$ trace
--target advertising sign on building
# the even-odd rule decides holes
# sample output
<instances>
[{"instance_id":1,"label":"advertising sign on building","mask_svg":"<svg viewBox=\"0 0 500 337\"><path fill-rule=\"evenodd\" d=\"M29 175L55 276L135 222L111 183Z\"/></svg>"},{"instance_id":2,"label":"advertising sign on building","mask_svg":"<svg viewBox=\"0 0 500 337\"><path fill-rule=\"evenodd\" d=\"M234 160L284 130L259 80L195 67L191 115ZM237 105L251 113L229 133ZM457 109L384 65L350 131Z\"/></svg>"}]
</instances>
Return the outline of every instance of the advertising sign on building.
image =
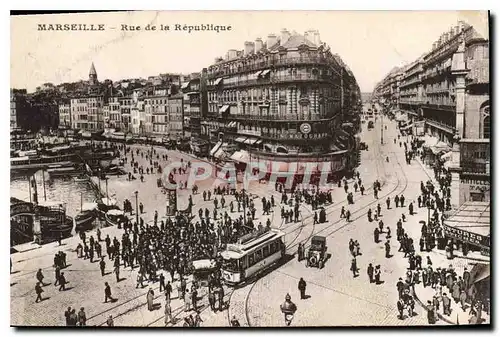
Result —
<instances>
[{"instance_id":1,"label":"advertising sign on building","mask_svg":"<svg viewBox=\"0 0 500 337\"><path fill-rule=\"evenodd\" d=\"M472 233L458 228L452 227L445 225L445 235L449 237L457 239L461 241L467 242L473 245L483 248L490 249L490 241L489 237L478 234Z\"/></svg>"}]
</instances>

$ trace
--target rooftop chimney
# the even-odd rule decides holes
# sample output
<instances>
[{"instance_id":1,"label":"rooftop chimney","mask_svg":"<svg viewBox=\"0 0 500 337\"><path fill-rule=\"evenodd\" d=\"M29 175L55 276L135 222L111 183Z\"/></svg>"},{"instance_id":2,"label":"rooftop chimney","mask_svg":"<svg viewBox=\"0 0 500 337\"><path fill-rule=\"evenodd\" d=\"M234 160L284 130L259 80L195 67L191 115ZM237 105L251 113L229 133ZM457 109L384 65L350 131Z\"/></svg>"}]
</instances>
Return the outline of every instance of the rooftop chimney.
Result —
<instances>
[{"instance_id":1,"label":"rooftop chimney","mask_svg":"<svg viewBox=\"0 0 500 337\"><path fill-rule=\"evenodd\" d=\"M310 29L304 33L304 37L309 41L313 43L315 43L314 40L315 36L314 33L315 35L315 30Z\"/></svg>"},{"instance_id":2,"label":"rooftop chimney","mask_svg":"<svg viewBox=\"0 0 500 337\"><path fill-rule=\"evenodd\" d=\"M244 56L247 56L253 53L254 53L255 48L255 44L253 42L247 41L244 44Z\"/></svg>"},{"instance_id":3,"label":"rooftop chimney","mask_svg":"<svg viewBox=\"0 0 500 337\"><path fill-rule=\"evenodd\" d=\"M256 53L260 51L263 47L263 42L261 38L257 38L255 41L255 51Z\"/></svg>"},{"instance_id":4,"label":"rooftop chimney","mask_svg":"<svg viewBox=\"0 0 500 337\"><path fill-rule=\"evenodd\" d=\"M321 45L320 34L318 30L315 30L314 33L314 44L319 47Z\"/></svg>"},{"instance_id":5,"label":"rooftop chimney","mask_svg":"<svg viewBox=\"0 0 500 337\"><path fill-rule=\"evenodd\" d=\"M280 44L283 45L287 42L290 37L290 34L287 29L286 30L285 28L281 30L281 39Z\"/></svg>"},{"instance_id":6,"label":"rooftop chimney","mask_svg":"<svg viewBox=\"0 0 500 337\"><path fill-rule=\"evenodd\" d=\"M234 49L230 49L228 52L228 60L230 60L234 59L238 57L238 51Z\"/></svg>"},{"instance_id":7,"label":"rooftop chimney","mask_svg":"<svg viewBox=\"0 0 500 337\"><path fill-rule=\"evenodd\" d=\"M267 38L267 49L269 49L277 43L277 38L275 34L269 34Z\"/></svg>"}]
</instances>

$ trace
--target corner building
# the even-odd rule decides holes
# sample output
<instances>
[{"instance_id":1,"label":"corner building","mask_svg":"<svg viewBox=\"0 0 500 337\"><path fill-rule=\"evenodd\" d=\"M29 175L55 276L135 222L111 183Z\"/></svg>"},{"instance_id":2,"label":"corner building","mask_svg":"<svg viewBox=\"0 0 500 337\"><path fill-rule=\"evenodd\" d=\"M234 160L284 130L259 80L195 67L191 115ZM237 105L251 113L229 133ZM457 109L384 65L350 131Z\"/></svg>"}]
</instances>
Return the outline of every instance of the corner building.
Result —
<instances>
[{"instance_id":1,"label":"corner building","mask_svg":"<svg viewBox=\"0 0 500 337\"><path fill-rule=\"evenodd\" d=\"M326 164L331 174L342 173L353 168L357 161L348 154L357 147L354 133L359 125L360 90L352 73L338 55L334 55L326 44L320 42L319 31L309 31L302 35L282 30L280 37L270 34L265 43L259 38L252 42L245 42L243 51L229 50L224 59L220 58L206 70L206 81L207 111L202 113L201 136L209 140L213 146L210 155L220 160L229 158L243 164L253 161L264 161L269 172L293 171L290 165L297 164L296 173L300 173L306 162L321 170Z\"/></svg>"}]
</instances>

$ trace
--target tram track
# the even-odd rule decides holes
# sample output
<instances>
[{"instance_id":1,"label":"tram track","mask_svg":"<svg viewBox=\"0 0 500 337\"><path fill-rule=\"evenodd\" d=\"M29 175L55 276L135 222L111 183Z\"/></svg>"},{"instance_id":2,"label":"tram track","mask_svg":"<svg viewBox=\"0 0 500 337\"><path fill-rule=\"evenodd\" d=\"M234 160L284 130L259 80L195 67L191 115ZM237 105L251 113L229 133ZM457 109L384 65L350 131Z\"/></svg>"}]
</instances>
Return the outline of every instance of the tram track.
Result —
<instances>
[{"instance_id":1,"label":"tram track","mask_svg":"<svg viewBox=\"0 0 500 337\"><path fill-rule=\"evenodd\" d=\"M398 177L396 186L390 191L357 210L351 214L360 214L356 217L351 221L350 221L328 233L325 236L329 237L363 217L366 213L368 208L372 205L397 192L396 195L404 193L408 186L408 178L398 158L395 154L395 152L388 153L395 159L402 174L401 178L398 171L395 172ZM288 245L287 250L297 245L302 242L307 242L313 236L324 232L330 229L344 220L338 220L330 225L314 233L314 222L313 224L311 234L308 238L297 243ZM245 297L245 318L247 321L248 326L251 326L249 316L248 303L252 291L257 282L253 282ZM294 242L300 234L305 226L303 222L311 217L306 217L301 223L299 232L292 242ZM328 210L327 215L333 214L335 208ZM285 234L289 234L294 232L299 228L296 228ZM402 190L398 191L402 183L404 183ZM383 171L386 176L387 173L384 166ZM381 164L378 160L376 164ZM377 172L379 172L378 165L377 166ZM303 247L307 248L308 246Z\"/></svg>"}]
</instances>

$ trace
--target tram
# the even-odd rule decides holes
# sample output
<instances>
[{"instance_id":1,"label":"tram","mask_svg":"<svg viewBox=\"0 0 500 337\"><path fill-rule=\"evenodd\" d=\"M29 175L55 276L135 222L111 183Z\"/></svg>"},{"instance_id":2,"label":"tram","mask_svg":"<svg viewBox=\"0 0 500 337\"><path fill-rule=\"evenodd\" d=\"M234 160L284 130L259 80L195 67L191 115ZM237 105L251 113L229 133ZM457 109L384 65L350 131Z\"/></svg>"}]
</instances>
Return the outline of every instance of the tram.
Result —
<instances>
[{"instance_id":1,"label":"tram","mask_svg":"<svg viewBox=\"0 0 500 337\"><path fill-rule=\"evenodd\" d=\"M258 273L268 268L285 256L286 249L283 240L285 233L276 229L271 228L245 235L235 244L228 244L226 250L221 253L223 261L221 271L225 283L229 285L236 285L244 282Z\"/></svg>"}]
</instances>

